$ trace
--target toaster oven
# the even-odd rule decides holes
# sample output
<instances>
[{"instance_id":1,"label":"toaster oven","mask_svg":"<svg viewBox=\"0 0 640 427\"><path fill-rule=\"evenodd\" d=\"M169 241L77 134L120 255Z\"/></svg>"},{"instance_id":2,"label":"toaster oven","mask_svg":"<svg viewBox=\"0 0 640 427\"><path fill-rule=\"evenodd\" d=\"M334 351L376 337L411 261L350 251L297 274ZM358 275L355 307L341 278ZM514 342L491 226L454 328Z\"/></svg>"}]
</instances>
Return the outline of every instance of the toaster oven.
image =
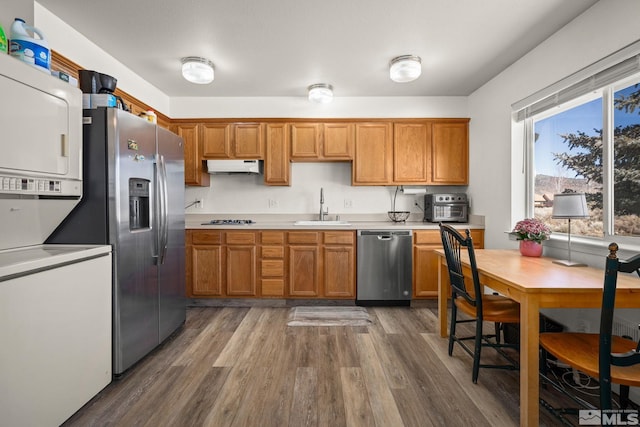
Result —
<instances>
[{"instance_id":1,"label":"toaster oven","mask_svg":"<svg viewBox=\"0 0 640 427\"><path fill-rule=\"evenodd\" d=\"M468 222L468 211L469 205L466 193L440 193L436 194L426 194L424 198L424 222L457 222L464 223Z\"/></svg>"}]
</instances>

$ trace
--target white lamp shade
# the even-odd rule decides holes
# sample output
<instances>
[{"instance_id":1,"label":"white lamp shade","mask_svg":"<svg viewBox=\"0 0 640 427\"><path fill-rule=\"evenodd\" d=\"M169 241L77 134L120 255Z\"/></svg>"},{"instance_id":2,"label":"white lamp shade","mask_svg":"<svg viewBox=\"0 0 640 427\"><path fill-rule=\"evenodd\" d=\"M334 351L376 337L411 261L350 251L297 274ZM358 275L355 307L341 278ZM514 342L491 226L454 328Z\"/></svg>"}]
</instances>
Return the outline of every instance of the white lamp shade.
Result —
<instances>
[{"instance_id":1,"label":"white lamp shade","mask_svg":"<svg viewBox=\"0 0 640 427\"><path fill-rule=\"evenodd\" d=\"M308 87L308 99L312 102L325 104L331 102L333 99L333 87L328 84L315 84Z\"/></svg>"},{"instance_id":2,"label":"white lamp shade","mask_svg":"<svg viewBox=\"0 0 640 427\"><path fill-rule=\"evenodd\" d=\"M214 68L212 62L204 58L198 57L187 57L182 59L182 75L189 82L197 84L210 84L214 79Z\"/></svg>"},{"instance_id":3,"label":"white lamp shade","mask_svg":"<svg viewBox=\"0 0 640 427\"><path fill-rule=\"evenodd\" d=\"M552 217L559 219L588 218L590 215L587 207L585 193L562 193L560 194L555 194L553 201Z\"/></svg>"},{"instance_id":4,"label":"white lamp shade","mask_svg":"<svg viewBox=\"0 0 640 427\"><path fill-rule=\"evenodd\" d=\"M390 69L389 71L391 80L402 83L403 82L409 82L418 78L421 74L421 58L413 55L404 55L392 59L390 63Z\"/></svg>"}]
</instances>

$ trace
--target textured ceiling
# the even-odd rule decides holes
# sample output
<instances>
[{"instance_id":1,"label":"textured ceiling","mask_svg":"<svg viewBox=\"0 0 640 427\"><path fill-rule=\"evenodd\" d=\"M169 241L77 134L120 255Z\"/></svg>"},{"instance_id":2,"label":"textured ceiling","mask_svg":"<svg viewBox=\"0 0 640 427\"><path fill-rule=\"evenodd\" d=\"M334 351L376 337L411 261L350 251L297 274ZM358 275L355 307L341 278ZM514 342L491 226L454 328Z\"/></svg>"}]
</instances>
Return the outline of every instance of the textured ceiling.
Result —
<instances>
[{"instance_id":1,"label":"textured ceiling","mask_svg":"<svg viewBox=\"0 0 640 427\"><path fill-rule=\"evenodd\" d=\"M333 84L335 96L443 96L468 95L594 4L596 0L326 0L188 0L165 2L150 0L37 0L40 4L169 96L304 96L308 85L321 82ZM215 63L215 81L209 85L194 85L183 80L180 74L180 59L185 56L204 56ZM408 83L393 83L388 76L388 63L394 56L413 54L422 57L423 73L418 80Z\"/></svg>"}]
</instances>

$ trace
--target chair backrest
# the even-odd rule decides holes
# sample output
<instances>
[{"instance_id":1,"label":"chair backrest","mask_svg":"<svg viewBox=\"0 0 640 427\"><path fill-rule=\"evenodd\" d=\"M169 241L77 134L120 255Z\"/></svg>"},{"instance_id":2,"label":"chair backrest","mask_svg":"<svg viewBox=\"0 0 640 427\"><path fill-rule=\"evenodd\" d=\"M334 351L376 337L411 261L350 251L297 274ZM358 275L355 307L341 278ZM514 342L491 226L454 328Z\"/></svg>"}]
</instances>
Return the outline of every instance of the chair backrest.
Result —
<instances>
[{"instance_id":1,"label":"chair backrest","mask_svg":"<svg viewBox=\"0 0 640 427\"><path fill-rule=\"evenodd\" d=\"M604 281L603 298L602 302L600 326L599 359L600 404L602 410L611 409L611 366L628 366L640 363L640 353L636 350L621 354L611 354L612 338L612 331L617 281L618 272L631 273L636 272L640 277L640 254L626 261L622 261L617 258L618 244L612 243L608 246L609 254L606 259Z\"/></svg>"},{"instance_id":2,"label":"chair backrest","mask_svg":"<svg viewBox=\"0 0 640 427\"><path fill-rule=\"evenodd\" d=\"M440 231L445 254L453 297L461 296L471 304L476 307L477 314L481 318L482 310L482 290L478 275L473 243L469 229L465 230L466 237L463 237L459 232L449 225L440 223ZM468 254L471 271L473 285L473 289L468 289L465 280L463 273L461 255L462 249L466 249Z\"/></svg>"}]
</instances>

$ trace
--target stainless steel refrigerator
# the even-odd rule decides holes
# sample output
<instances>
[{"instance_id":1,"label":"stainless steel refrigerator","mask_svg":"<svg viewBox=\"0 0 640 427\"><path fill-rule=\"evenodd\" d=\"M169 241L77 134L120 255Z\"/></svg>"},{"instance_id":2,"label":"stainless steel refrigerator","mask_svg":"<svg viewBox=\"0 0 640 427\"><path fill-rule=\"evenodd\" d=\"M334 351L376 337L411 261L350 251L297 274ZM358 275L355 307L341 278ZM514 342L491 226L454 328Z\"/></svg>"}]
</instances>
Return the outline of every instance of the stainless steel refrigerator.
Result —
<instances>
[{"instance_id":1,"label":"stainless steel refrigerator","mask_svg":"<svg viewBox=\"0 0 640 427\"><path fill-rule=\"evenodd\" d=\"M174 332L185 320L184 174L183 141L180 137L144 119L115 108L97 108L83 111L83 171L84 187L82 200L48 239L47 243L111 244L113 248L113 371L116 377L141 359Z\"/></svg>"}]
</instances>

